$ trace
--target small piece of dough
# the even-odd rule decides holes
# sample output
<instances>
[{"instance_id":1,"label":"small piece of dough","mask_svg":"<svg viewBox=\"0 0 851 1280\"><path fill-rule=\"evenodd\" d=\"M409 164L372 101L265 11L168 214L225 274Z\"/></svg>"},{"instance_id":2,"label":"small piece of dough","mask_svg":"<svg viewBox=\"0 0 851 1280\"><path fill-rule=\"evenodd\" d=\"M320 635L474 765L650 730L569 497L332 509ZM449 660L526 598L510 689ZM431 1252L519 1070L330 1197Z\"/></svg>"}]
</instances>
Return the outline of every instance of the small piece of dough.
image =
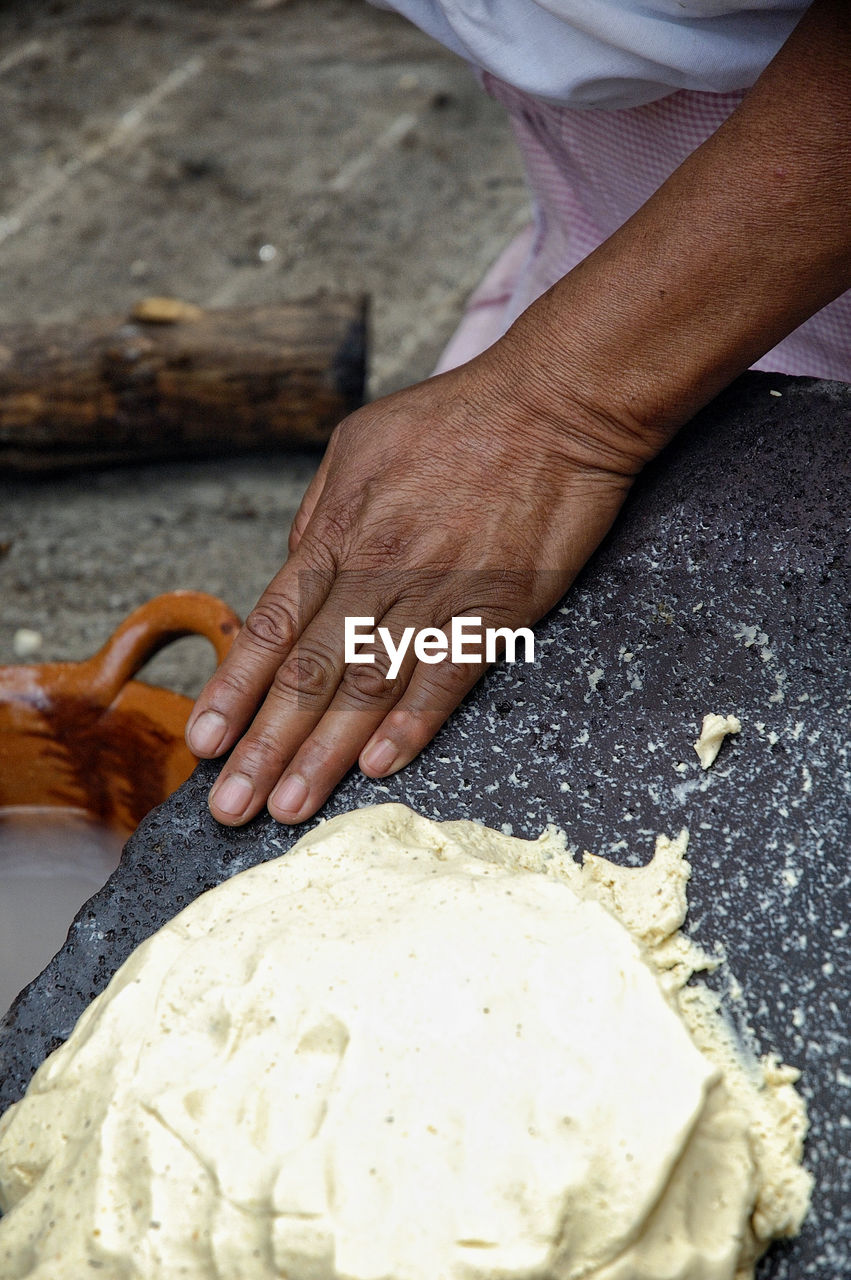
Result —
<instances>
[{"instance_id":1,"label":"small piece of dough","mask_svg":"<svg viewBox=\"0 0 851 1280\"><path fill-rule=\"evenodd\" d=\"M712 765L718 754L724 738L730 734L738 734L741 729L741 722L734 715L723 716L713 713L709 713L704 716L700 735L694 744L694 748L698 755L702 767L705 771Z\"/></svg>"},{"instance_id":2,"label":"small piece of dough","mask_svg":"<svg viewBox=\"0 0 851 1280\"><path fill-rule=\"evenodd\" d=\"M704 960L677 930L685 915L686 835L660 839L648 868L622 868L588 855L582 868L567 855L559 832L526 842L468 822L433 823L399 804L387 804L343 815L310 831L288 854L235 876L197 900L134 952L0 1122L0 1274L7 1280L79 1280L96 1269L111 1280L272 1280L534 1280L745 1280L771 1237L795 1233L806 1210L810 1180L799 1164L805 1114L788 1068L737 1064L715 1010L697 1003L689 975Z\"/></svg>"}]
</instances>

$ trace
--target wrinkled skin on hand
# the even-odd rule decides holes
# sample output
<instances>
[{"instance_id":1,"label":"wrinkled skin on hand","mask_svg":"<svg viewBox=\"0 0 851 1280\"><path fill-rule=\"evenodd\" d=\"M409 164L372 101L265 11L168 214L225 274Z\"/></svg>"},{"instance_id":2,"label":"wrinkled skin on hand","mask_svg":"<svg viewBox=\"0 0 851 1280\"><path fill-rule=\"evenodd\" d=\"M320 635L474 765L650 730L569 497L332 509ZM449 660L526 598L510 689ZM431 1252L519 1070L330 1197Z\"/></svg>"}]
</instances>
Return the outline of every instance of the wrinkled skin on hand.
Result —
<instances>
[{"instance_id":1,"label":"wrinkled skin on hand","mask_svg":"<svg viewBox=\"0 0 851 1280\"><path fill-rule=\"evenodd\" d=\"M272 815L288 823L308 819L355 760L372 777L398 770L423 748L480 674L473 665L417 665L410 653L396 680L384 681L381 665L344 667L344 617L373 616L397 637L404 627L444 627L453 615L480 615L483 626L525 626L542 616L562 594L610 526L635 474L702 405L807 318L851 286L851 240L848 206L851 189L851 28L846 0L814 0L780 51L726 122L685 160L621 228L527 309L507 334L475 361L362 409L341 423L295 520L289 560L270 585L194 709L187 735L196 754L212 757L234 748L211 794L211 810L223 823L245 822L267 802Z\"/></svg>"},{"instance_id":2,"label":"wrinkled skin on hand","mask_svg":"<svg viewBox=\"0 0 851 1280\"><path fill-rule=\"evenodd\" d=\"M339 425L293 524L287 562L263 594L220 668L202 692L190 722L187 739L198 755L212 757L234 749L210 795L211 811L223 823L245 823L266 804L274 818L290 824L310 817L356 760L368 776L381 777L400 769L419 753L480 676L485 664L419 663L410 646L396 679L385 679L389 662L383 646L374 647L375 665L344 664L344 621L347 616L371 616L397 639L405 627L447 627L453 615L481 616L483 627L527 627L553 607L608 530L640 465L628 449L605 444L613 435L580 406L550 422L523 402L502 361L487 352L476 361L360 409Z\"/></svg>"}]
</instances>

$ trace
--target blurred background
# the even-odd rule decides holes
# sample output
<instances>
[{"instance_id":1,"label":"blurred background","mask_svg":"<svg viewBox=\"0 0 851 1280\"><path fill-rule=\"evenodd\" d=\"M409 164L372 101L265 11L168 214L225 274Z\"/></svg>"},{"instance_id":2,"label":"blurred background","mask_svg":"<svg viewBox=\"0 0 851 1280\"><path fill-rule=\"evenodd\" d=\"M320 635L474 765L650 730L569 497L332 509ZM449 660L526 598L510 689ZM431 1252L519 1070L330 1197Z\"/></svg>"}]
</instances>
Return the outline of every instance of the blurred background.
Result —
<instances>
[{"instance_id":1,"label":"blurred background","mask_svg":"<svg viewBox=\"0 0 851 1280\"><path fill-rule=\"evenodd\" d=\"M370 294L369 394L372 398L427 376L461 314L465 299L496 255L529 217L519 160L502 110L482 93L464 64L401 19L358 0L55 0L44 4L7 3L0 15L0 326L28 323L76 324L92 316L127 315L141 297L166 294L212 309L267 304L328 292ZM306 448L262 456L99 468L49 475L0 475L0 663L84 658L98 648L132 608L160 592L186 587L218 594L244 616L284 559L289 525L322 451ZM213 653L202 639L175 643L148 666L144 677L193 695L213 669Z\"/></svg>"}]
</instances>

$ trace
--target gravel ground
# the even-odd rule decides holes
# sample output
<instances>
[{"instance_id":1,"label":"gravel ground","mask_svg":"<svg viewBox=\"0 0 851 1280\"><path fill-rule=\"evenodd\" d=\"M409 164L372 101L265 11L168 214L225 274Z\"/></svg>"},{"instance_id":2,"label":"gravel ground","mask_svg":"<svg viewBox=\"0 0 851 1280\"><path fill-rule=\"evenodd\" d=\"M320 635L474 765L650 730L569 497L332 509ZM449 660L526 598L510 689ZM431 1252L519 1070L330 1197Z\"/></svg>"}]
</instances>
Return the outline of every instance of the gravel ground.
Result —
<instances>
[{"instance_id":1,"label":"gravel ground","mask_svg":"<svg viewBox=\"0 0 851 1280\"><path fill-rule=\"evenodd\" d=\"M529 214L520 166L503 111L481 93L466 67L409 25L358 0L294 0L290 4L93 0L57 0L43 7L12 3L0 12L0 173L0 324L127 312L141 295L166 292L209 306L243 305L309 296L320 290L369 293L372 299L371 394L378 395L427 375L480 275ZM210 591L244 614L282 562L288 528L319 455L306 451L268 457L124 468L36 478L0 476L0 664L19 660L12 640L21 627L43 636L36 660L79 659L96 649L132 608L160 592L182 587ZM172 646L146 669L145 677L191 693L197 690L213 666L205 641L187 640Z\"/></svg>"}]
</instances>

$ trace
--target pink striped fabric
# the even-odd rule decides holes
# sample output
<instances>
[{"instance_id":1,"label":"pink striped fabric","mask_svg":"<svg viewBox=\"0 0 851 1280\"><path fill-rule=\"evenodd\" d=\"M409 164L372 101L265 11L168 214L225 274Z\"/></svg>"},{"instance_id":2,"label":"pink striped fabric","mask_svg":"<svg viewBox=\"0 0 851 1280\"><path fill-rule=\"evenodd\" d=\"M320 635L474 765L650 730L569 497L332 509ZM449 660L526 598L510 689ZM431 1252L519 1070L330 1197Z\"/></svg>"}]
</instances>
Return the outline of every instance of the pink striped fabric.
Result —
<instances>
[{"instance_id":1,"label":"pink striped fabric","mask_svg":"<svg viewBox=\"0 0 851 1280\"><path fill-rule=\"evenodd\" d=\"M507 108L523 156L534 203L535 219L499 258L470 299L462 323L440 359L436 372L457 366L490 346L525 308L608 237L642 205L684 159L722 124L743 98L743 92L721 94L681 91L640 107L622 110L577 110L543 102L485 73L480 73L484 88ZM789 373L851 382L851 295L849 291L813 316L752 366L759 370Z\"/></svg>"}]
</instances>

